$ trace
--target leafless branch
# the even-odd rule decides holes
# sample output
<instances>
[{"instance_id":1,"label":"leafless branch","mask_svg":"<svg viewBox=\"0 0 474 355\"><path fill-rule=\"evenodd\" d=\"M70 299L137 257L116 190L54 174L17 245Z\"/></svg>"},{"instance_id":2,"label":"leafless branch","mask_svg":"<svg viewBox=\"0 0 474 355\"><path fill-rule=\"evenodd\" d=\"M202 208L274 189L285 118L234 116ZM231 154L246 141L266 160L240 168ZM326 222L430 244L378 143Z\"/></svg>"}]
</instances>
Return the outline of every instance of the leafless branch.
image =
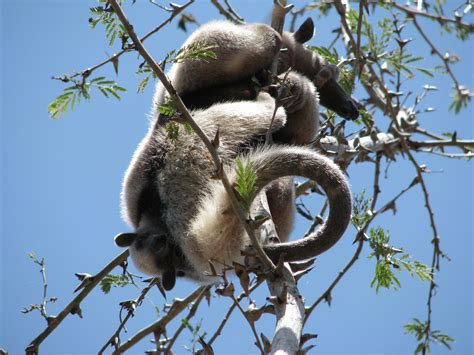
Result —
<instances>
[{"instance_id":1,"label":"leafless branch","mask_svg":"<svg viewBox=\"0 0 474 355\"><path fill-rule=\"evenodd\" d=\"M414 141L412 140L408 141L409 146L414 147L412 148L416 149L424 147L432 147L430 148L439 147L456 147L463 148L467 147L474 148L474 141L472 140L460 140L454 139L456 140L442 140L420 141Z\"/></svg>"},{"instance_id":2,"label":"leafless branch","mask_svg":"<svg viewBox=\"0 0 474 355\"><path fill-rule=\"evenodd\" d=\"M236 14L232 7L226 2L229 8L229 10L227 10L220 4L218 0L211 0L211 2L226 19L234 23L240 24L244 22L242 18Z\"/></svg>"},{"instance_id":3,"label":"leafless branch","mask_svg":"<svg viewBox=\"0 0 474 355\"><path fill-rule=\"evenodd\" d=\"M49 321L47 328L31 342L25 350L29 354L38 354L39 350L39 346L56 328L69 314L75 314L80 311L80 304L85 297L94 289L97 284L117 266L123 263L128 258L129 254L128 250L126 250L109 263L100 271L96 275L92 276L89 282L77 296L56 316Z\"/></svg>"},{"instance_id":4,"label":"leafless branch","mask_svg":"<svg viewBox=\"0 0 474 355\"><path fill-rule=\"evenodd\" d=\"M244 21L243 17L242 17L239 15L231 4L229 0L224 0L224 1L227 6L229 12L234 15L234 17L243 22Z\"/></svg>"},{"instance_id":5,"label":"leafless branch","mask_svg":"<svg viewBox=\"0 0 474 355\"><path fill-rule=\"evenodd\" d=\"M454 18L454 19L432 14L425 11L419 11L418 9L398 4L394 1L390 3L394 7L404 12L412 17L416 16L420 16L432 19L440 23L451 23L465 28L472 32L474 31L474 24L470 23L465 23L460 20L460 18Z\"/></svg>"},{"instance_id":6,"label":"leafless branch","mask_svg":"<svg viewBox=\"0 0 474 355\"><path fill-rule=\"evenodd\" d=\"M208 342L209 345L212 345L217 338L219 336L220 336L223 329L237 305L241 300L247 296L245 292L243 292L236 298L237 302L234 301L229 308L220 324L215 332ZM249 288L249 294L250 294L257 288L262 284L263 280L259 279L254 285Z\"/></svg>"},{"instance_id":7,"label":"leafless branch","mask_svg":"<svg viewBox=\"0 0 474 355\"><path fill-rule=\"evenodd\" d=\"M129 308L126 316L121 322L119 326L116 330L104 345L99 351L98 354L102 354L106 350L109 345L117 345L116 340L120 343L120 332L124 329L126 324L130 318L134 316L134 312L135 308L142 304L143 301L149 290L157 284L158 281L155 277L142 291L137 299L133 301L133 307Z\"/></svg>"},{"instance_id":8,"label":"leafless branch","mask_svg":"<svg viewBox=\"0 0 474 355\"><path fill-rule=\"evenodd\" d=\"M359 229L355 239L359 242L357 248L353 256L345 266L338 274L334 280L329 286L313 304L306 309L305 323L309 318L314 309L324 300L330 302L332 290L334 289L342 278L352 267L358 259L363 248L365 240L365 234L374 218L373 216L360 231ZM379 186L381 154L377 154L375 165L374 175L373 196L370 209L373 211L375 208L379 195L381 191Z\"/></svg>"},{"instance_id":9,"label":"leafless branch","mask_svg":"<svg viewBox=\"0 0 474 355\"><path fill-rule=\"evenodd\" d=\"M413 17L413 23L416 28L427 44L430 46L432 53L434 53L442 60L443 64L454 83L456 90L458 93L459 97L465 96L463 92L462 88L453 72L451 68L450 61L450 57L446 55L441 54L439 50L435 46L425 33L424 31L418 23L416 17Z\"/></svg>"},{"instance_id":10,"label":"leafless branch","mask_svg":"<svg viewBox=\"0 0 474 355\"><path fill-rule=\"evenodd\" d=\"M248 323L252 331L256 341L255 340L255 345L257 346L261 353L263 355L266 353L262 345L259 337L255 327L255 322L248 317L245 312L237 298L233 295L231 297L235 305L241 313Z\"/></svg>"},{"instance_id":11,"label":"leafless branch","mask_svg":"<svg viewBox=\"0 0 474 355\"><path fill-rule=\"evenodd\" d=\"M162 333L168 323L172 321L178 315L192 302L198 298L204 293L206 292L207 286L203 286L198 288L184 299L175 299L171 307L165 316L160 319L152 324L136 333L132 338L123 343L112 353L117 355L122 353L126 351L139 342L144 338L149 335L155 332Z\"/></svg>"}]
</instances>

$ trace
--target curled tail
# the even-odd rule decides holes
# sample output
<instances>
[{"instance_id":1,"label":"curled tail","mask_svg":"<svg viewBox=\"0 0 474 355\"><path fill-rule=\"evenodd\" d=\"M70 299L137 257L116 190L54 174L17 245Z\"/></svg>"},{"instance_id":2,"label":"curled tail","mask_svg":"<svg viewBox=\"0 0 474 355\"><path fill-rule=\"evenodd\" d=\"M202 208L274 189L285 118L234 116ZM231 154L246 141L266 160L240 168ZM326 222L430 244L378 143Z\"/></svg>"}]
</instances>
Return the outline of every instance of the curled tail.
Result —
<instances>
[{"instance_id":1,"label":"curled tail","mask_svg":"<svg viewBox=\"0 0 474 355\"><path fill-rule=\"evenodd\" d=\"M248 156L257 172L257 193L273 180L286 176L301 176L315 181L325 192L329 201L330 210L328 218L324 224L314 233L306 238L291 242L277 244L265 245L264 250L275 263L284 252L286 261L294 261L306 259L316 256L330 249L340 238L346 229L350 220L352 206L350 189L345 177L336 164L313 150L304 147L272 146L271 148L256 150Z\"/></svg>"},{"instance_id":2,"label":"curled tail","mask_svg":"<svg viewBox=\"0 0 474 355\"><path fill-rule=\"evenodd\" d=\"M244 159L250 160L257 174L257 189L255 196L269 183L279 178L287 176L302 176L318 182L329 198L330 211L328 219L317 232L306 238L291 242L277 244L265 245L264 250L275 263L284 252L286 261L304 260L320 254L332 247L340 238L344 232L349 222L351 213L351 195L349 187L344 176L340 170L333 162L309 148L272 145L251 151ZM190 223L189 232L182 241L182 248L186 257L196 270L198 274L203 274L209 267L209 260L218 261L213 266L230 265L232 261L244 262L241 252L250 242L243 227L237 217L233 212L228 195L220 181L211 181L208 192L198 204L198 211L195 217ZM226 169L231 183L236 181L235 166L228 166Z\"/></svg>"}]
</instances>

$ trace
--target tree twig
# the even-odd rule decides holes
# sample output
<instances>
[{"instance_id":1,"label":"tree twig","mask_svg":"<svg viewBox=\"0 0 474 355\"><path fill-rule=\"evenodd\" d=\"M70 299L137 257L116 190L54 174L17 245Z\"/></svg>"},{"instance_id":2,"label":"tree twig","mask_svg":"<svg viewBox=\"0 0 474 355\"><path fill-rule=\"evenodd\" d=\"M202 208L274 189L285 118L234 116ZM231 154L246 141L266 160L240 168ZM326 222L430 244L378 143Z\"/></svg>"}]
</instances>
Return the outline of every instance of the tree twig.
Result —
<instances>
[{"instance_id":1,"label":"tree twig","mask_svg":"<svg viewBox=\"0 0 474 355\"><path fill-rule=\"evenodd\" d=\"M416 17L412 17L414 25L420 34L431 49L432 53L434 53L442 60L443 64L454 83L457 93L461 99L464 95L461 86L458 81L451 68L450 64L450 60L449 56L446 56L440 53L439 51L425 33L421 27L418 23Z\"/></svg>"},{"instance_id":2,"label":"tree twig","mask_svg":"<svg viewBox=\"0 0 474 355\"><path fill-rule=\"evenodd\" d=\"M244 23L242 18L237 15L230 6L226 3L229 7L229 10L227 10L220 4L218 0L211 0L211 2L226 19L234 23L240 24Z\"/></svg>"},{"instance_id":3,"label":"tree twig","mask_svg":"<svg viewBox=\"0 0 474 355\"><path fill-rule=\"evenodd\" d=\"M229 308L225 315L223 319L216 330L213 335L208 342L209 345L212 345L219 335L221 335L222 330L229 319L230 316L236 307L237 305L234 301ZM262 284L263 280L259 279L254 285L250 287L249 291L249 295L250 294L257 288ZM236 299L238 303L239 302L245 297L248 295L244 292L242 292Z\"/></svg>"},{"instance_id":4,"label":"tree twig","mask_svg":"<svg viewBox=\"0 0 474 355\"><path fill-rule=\"evenodd\" d=\"M120 324L116 330L108 340L99 351L98 354L102 354L106 350L109 345L116 345L116 339L120 344L120 338L119 336L121 331L125 326L128 321L134 314L135 307L130 307L127 314ZM158 281L155 277L142 291L137 299L133 301L135 306L139 306L143 301L149 290L157 284Z\"/></svg>"},{"instance_id":5,"label":"tree twig","mask_svg":"<svg viewBox=\"0 0 474 355\"><path fill-rule=\"evenodd\" d=\"M85 76L89 75L94 71L108 63L115 62L125 53L133 50L133 46L128 46L128 47L111 56L107 59L98 64L71 75L68 75L65 77L72 78L76 77L80 75ZM190 0L184 4L179 6L177 5L173 6L171 15L159 25L152 30L140 39L141 42L143 42L151 36L159 31L166 25L172 22L173 19L196 0ZM53 77L53 79L59 80L63 80L64 76L59 77Z\"/></svg>"},{"instance_id":6,"label":"tree twig","mask_svg":"<svg viewBox=\"0 0 474 355\"><path fill-rule=\"evenodd\" d=\"M408 145L416 149L424 147L445 147L449 146L453 147L457 147L461 148L466 147L474 148L474 140L459 140L455 139L457 140L440 140L418 141L409 140Z\"/></svg>"},{"instance_id":7,"label":"tree twig","mask_svg":"<svg viewBox=\"0 0 474 355\"><path fill-rule=\"evenodd\" d=\"M202 293L206 292L207 286L203 286L198 288L184 299L175 299L171 307L166 315L157 321L145 328L139 331L131 338L122 344L112 353L117 355L122 353L126 351L139 342L144 338L149 335L155 332L163 332L167 324L170 322L188 306L192 302L198 298Z\"/></svg>"},{"instance_id":8,"label":"tree twig","mask_svg":"<svg viewBox=\"0 0 474 355\"><path fill-rule=\"evenodd\" d=\"M420 16L428 18L436 21L442 23L451 23L465 28L472 32L474 31L474 24L470 23L465 23L458 19L454 19L432 14L425 11L420 11L415 8L410 7L398 4L394 1L389 4L411 16Z\"/></svg>"},{"instance_id":9,"label":"tree twig","mask_svg":"<svg viewBox=\"0 0 474 355\"><path fill-rule=\"evenodd\" d=\"M358 243L357 249L352 257L342 270L339 272L337 276L329 286L312 305L306 308L305 324L314 310L324 299L330 302L332 290L334 289L342 278L352 267L358 259L363 249L364 244L365 240L365 234L368 229L370 224L374 217L371 219L369 219L364 227L360 230L358 232L355 239ZM379 183L380 175L380 166L382 154L378 153L376 158L375 165L374 173L373 196L370 208L373 211L375 208L379 196L381 192Z\"/></svg>"},{"instance_id":10,"label":"tree twig","mask_svg":"<svg viewBox=\"0 0 474 355\"><path fill-rule=\"evenodd\" d=\"M263 355L266 353L262 345L255 327L255 322L248 318L240 303L234 295L232 295L231 298L236 306L242 314L248 323L254 335L256 341L255 344L257 346L261 353Z\"/></svg>"},{"instance_id":11,"label":"tree twig","mask_svg":"<svg viewBox=\"0 0 474 355\"><path fill-rule=\"evenodd\" d=\"M96 275L92 276L89 282L79 294L55 317L50 320L46 329L35 338L28 346L25 350L28 354L37 354L39 350L39 346L56 328L70 313L75 314L80 310L80 304L85 297L94 289L97 284L117 266L123 263L128 258L129 254L128 249L119 255L110 262L100 271Z\"/></svg>"},{"instance_id":12,"label":"tree twig","mask_svg":"<svg viewBox=\"0 0 474 355\"><path fill-rule=\"evenodd\" d=\"M187 315L181 323L180 327L177 330L174 335L170 340L165 350L165 354L172 354L171 350L174 344L181 333L186 327L186 326L195 314L202 300L209 291L212 286L206 286L206 288L198 297L194 302L190 310Z\"/></svg>"}]
</instances>

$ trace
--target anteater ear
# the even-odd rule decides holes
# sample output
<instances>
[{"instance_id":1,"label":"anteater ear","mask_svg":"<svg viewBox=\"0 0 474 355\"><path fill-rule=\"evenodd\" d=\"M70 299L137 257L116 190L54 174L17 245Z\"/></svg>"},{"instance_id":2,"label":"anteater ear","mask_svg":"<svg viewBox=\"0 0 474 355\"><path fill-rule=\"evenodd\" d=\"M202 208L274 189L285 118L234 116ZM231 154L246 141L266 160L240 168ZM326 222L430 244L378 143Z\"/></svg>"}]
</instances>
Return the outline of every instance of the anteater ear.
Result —
<instances>
[{"instance_id":1,"label":"anteater ear","mask_svg":"<svg viewBox=\"0 0 474 355\"><path fill-rule=\"evenodd\" d=\"M314 24L311 18L307 18L304 22L294 34L293 33L294 38L297 42L302 44L307 42L308 41L313 37L314 33Z\"/></svg>"},{"instance_id":2,"label":"anteater ear","mask_svg":"<svg viewBox=\"0 0 474 355\"><path fill-rule=\"evenodd\" d=\"M119 234L115 236L114 240L116 245L120 247L129 247L134 241L137 238L138 234L136 233L119 233Z\"/></svg>"}]
</instances>

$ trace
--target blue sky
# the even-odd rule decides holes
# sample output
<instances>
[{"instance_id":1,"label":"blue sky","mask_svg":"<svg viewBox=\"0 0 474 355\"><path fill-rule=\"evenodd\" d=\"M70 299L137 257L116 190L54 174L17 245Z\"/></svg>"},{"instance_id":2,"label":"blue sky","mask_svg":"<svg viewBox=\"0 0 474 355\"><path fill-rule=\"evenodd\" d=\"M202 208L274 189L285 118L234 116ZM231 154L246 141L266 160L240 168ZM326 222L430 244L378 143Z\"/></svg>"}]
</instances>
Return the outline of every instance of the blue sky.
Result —
<instances>
[{"instance_id":1,"label":"blue sky","mask_svg":"<svg viewBox=\"0 0 474 355\"><path fill-rule=\"evenodd\" d=\"M50 314L57 314L70 300L77 283L74 272L94 273L120 252L113 244L113 235L129 229L120 218L119 196L123 174L138 143L146 131L152 94L151 86L142 94L136 94L135 89L140 79L134 73L139 61L134 53L122 57L117 82L128 89L119 103L94 93L91 102L83 102L59 121L50 120L46 107L61 92L64 86L49 77L82 70L99 62L118 49L107 45L102 27L91 31L87 22L92 1L58 1L0 0L0 39L1 176L0 295L0 346L14 354L19 354L46 324L37 314L20 314L21 308L41 301L42 293L41 275L26 254L32 251L46 258L49 296L58 296L58 302L49 307ZM414 318L425 319L428 286L404 274L399 275L403 286L399 291L383 290L377 294L369 286L374 270L374 260L367 260L367 246L361 258L335 290L331 307L319 305L305 331L320 334L316 342L318 352L324 354L388 353L405 354L412 352L416 345L414 338L404 334L403 326ZM433 327L456 338L451 354L472 354L473 284L473 163L445 159L421 153L416 155L419 162L427 165L434 173L425 176L444 251L450 256L451 262L444 260L438 278L439 288L433 303ZM137 297L138 291L130 287L105 295L96 289L82 305L84 319L69 317L41 346L43 354L96 353L118 325L118 302ZM430 264L432 252L430 242L432 235L420 188L416 186L399 200L397 214L386 213L375 223L390 231L394 245L403 247L418 260ZM413 88L418 92L424 83L437 85L441 90L431 94L422 107L434 106L438 111L420 116L422 126L437 132L456 131L465 139L474 137L472 108L456 116L448 110L451 81L444 76L433 79L421 76ZM321 294L355 251L352 241L355 233L351 227L343 239L335 248L318 258L315 270L299 283L308 305ZM445 34L441 35L432 23L421 21L443 51L458 53L462 60L453 68L461 82L473 88L473 41L462 43ZM240 314L234 313L220 340L215 343L216 353L256 353L251 332ZM388 178L381 181L383 204L411 182L416 173L410 163L399 156L387 171ZM125 7L137 32L143 34L165 19L162 11L143 1L137 1L137 5ZM162 58L170 50L179 47L186 37L173 23L145 44L156 58ZM230 300L215 297L209 309L204 303L194 320L203 319L203 327L212 333L228 307ZM253 1L233 1L247 21L268 22L272 2L261 0L258 8ZM349 170L350 181L354 192L371 191L373 168L368 164L353 164ZM129 323L129 336L157 318L148 302ZM312 44L329 45L335 17L326 20L316 20L317 32ZM205 1L190 10L201 23L219 17L218 12ZM413 33L414 40L410 45L426 58L426 67L437 63L419 38ZM196 286L182 280L169 295L168 300L189 294ZM257 326L268 338L272 337L273 317L264 316ZM267 292L263 286L255 296L259 306L263 304ZM165 300L157 292L151 292L151 300L161 307ZM153 346L145 341L130 352L140 353ZM116 79L112 69L108 67L96 74ZM379 115L376 120L383 129L388 121ZM358 126L348 122L347 132L357 131ZM189 344L189 334L185 333L179 344ZM295 236L304 234L306 225L295 230ZM444 348L433 345L433 353L444 353Z\"/></svg>"}]
</instances>

